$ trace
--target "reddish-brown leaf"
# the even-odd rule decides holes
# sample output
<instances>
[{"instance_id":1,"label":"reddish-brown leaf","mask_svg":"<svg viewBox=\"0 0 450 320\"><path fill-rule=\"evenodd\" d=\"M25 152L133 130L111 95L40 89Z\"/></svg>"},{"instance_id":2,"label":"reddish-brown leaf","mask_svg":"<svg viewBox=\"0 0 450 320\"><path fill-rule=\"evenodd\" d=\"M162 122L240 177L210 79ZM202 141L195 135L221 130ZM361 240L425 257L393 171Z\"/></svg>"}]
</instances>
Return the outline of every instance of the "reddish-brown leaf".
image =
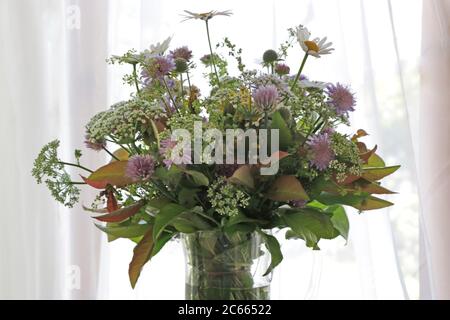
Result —
<instances>
[{"instance_id":1,"label":"reddish-brown leaf","mask_svg":"<svg viewBox=\"0 0 450 320\"><path fill-rule=\"evenodd\" d=\"M107 209L109 213L111 213L117 211L119 207L118 208L118 203L113 191L112 190L108 190L106 193L107 201Z\"/></svg>"},{"instance_id":2,"label":"reddish-brown leaf","mask_svg":"<svg viewBox=\"0 0 450 320\"><path fill-rule=\"evenodd\" d=\"M88 178L82 177L85 182L89 185L95 188L100 189L105 189L109 185L121 187L134 183L131 178L127 177L125 173L128 161L117 161L109 164L100 168L89 176Z\"/></svg>"},{"instance_id":3,"label":"reddish-brown leaf","mask_svg":"<svg viewBox=\"0 0 450 320\"><path fill-rule=\"evenodd\" d=\"M276 201L284 201L282 202L290 201L305 200L309 200L308 196L300 182L296 177L292 176L281 176L276 180L270 188L267 194L267 198Z\"/></svg>"},{"instance_id":4,"label":"reddish-brown leaf","mask_svg":"<svg viewBox=\"0 0 450 320\"><path fill-rule=\"evenodd\" d=\"M134 249L133 252L134 252L133 257L129 265L129 277L132 288L134 288L140 275L141 271L143 267L148 261L151 257L154 246L153 235L153 228L150 228L141 240Z\"/></svg>"},{"instance_id":5,"label":"reddish-brown leaf","mask_svg":"<svg viewBox=\"0 0 450 320\"><path fill-rule=\"evenodd\" d=\"M146 204L142 201L140 201L132 205L115 211L105 215L94 217L96 219L103 222L116 223L121 222L133 216L138 213L140 209Z\"/></svg>"}]
</instances>

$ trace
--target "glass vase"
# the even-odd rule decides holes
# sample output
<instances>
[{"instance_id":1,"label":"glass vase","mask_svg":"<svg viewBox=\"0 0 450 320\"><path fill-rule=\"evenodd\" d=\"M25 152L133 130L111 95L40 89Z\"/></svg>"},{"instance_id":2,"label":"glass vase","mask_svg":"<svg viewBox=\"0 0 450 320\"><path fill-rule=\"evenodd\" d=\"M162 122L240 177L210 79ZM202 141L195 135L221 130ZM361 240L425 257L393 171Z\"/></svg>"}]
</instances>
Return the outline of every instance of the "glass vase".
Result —
<instances>
[{"instance_id":1,"label":"glass vase","mask_svg":"<svg viewBox=\"0 0 450 320\"><path fill-rule=\"evenodd\" d=\"M251 233L237 232L230 234L218 230L216 231L205 231L182 235L182 239L186 261L186 285L185 294L186 300L270 300L270 290L271 274L264 275L270 264L270 254L266 249L263 238L256 232Z\"/></svg>"}]
</instances>

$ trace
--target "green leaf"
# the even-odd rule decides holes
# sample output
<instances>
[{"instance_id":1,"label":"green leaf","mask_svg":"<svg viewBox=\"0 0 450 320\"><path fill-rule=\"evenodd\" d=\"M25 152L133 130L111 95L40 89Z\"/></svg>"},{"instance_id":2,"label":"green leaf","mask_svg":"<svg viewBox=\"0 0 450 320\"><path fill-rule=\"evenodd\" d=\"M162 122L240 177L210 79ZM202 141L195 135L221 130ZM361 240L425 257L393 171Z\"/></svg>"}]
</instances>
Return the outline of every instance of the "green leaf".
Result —
<instances>
[{"instance_id":1,"label":"green leaf","mask_svg":"<svg viewBox=\"0 0 450 320\"><path fill-rule=\"evenodd\" d=\"M146 224L136 224L128 226L108 226L106 227L99 225L96 224L96 227L107 234L117 238L129 238L129 239L137 237L142 236L146 233L150 225Z\"/></svg>"},{"instance_id":2,"label":"green leaf","mask_svg":"<svg viewBox=\"0 0 450 320\"><path fill-rule=\"evenodd\" d=\"M351 206L361 211L372 210L388 207L394 205L391 202L371 196L367 195L360 195L348 194L343 196L339 195L335 195L324 193L317 197L317 200L324 204L329 205L339 204Z\"/></svg>"},{"instance_id":3,"label":"green leaf","mask_svg":"<svg viewBox=\"0 0 450 320\"><path fill-rule=\"evenodd\" d=\"M283 216L286 225L292 229L293 233L305 241L307 246L317 250L319 249L318 245L319 239L334 239L339 235L338 231L335 229L331 220L330 216L317 210L306 208L304 209L300 209L292 213L285 213Z\"/></svg>"},{"instance_id":4,"label":"green leaf","mask_svg":"<svg viewBox=\"0 0 450 320\"><path fill-rule=\"evenodd\" d=\"M378 183L374 182L364 179L360 179L352 183L351 188L355 190L361 192L365 192L369 194L395 194L395 192L389 190L383 187Z\"/></svg>"},{"instance_id":5,"label":"green leaf","mask_svg":"<svg viewBox=\"0 0 450 320\"><path fill-rule=\"evenodd\" d=\"M254 183L254 179L251 170L251 166L247 165L243 166L242 166L234 172L233 176L230 177L229 180L232 183L245 186L251 189L254 189L255 185Z\"/></svg>"},{"instance_id":6,"label":"green leaf","mask_svg":"<svg viewBox=\"0 0 450 320\"><path fill-rule=\"evenodd\" d=\"M259 233L263 238L265 242L265 245L268 251L270 252L271 256L271 263L269 267L263 276L267 276L269 274L280 264L283 259L283 257L278 240L273 236L266 233L260 230Z\"/></svg>"},{"instance_id":7,"label":"green leaf","mask_svg":"<svg viewBox=\"0 0 450 320\"><path fill-rule=\"evenodd\" d=\"M397 171L401 166L390 166L392 167L374 168L364 168L362 172L362 178L366 179L370 181L377 181Z\"/></svg>"},{"instance_id":8,"label":"green leaf","mask_svg":"<svg viewBox=\"0 0 450 320\"><path fill-rule=\"evenodd\" d=\"M367 164L363 165L363 167L385 167L386 165L382 158L378 155L375 153L369 157Z\"/></svg>"},{"instance_id":9,"label":"green leaf","mask_svg":"<svg viewBox=\"0 0 450 320\"><path fill-rule=\"evenodd\" d=\"M176 204L168 204L161 209L155 218L155 222L153 228L153 232L154 240L156 240L170 223L182 213L188 211L186 208Z\"/></svg>"},{"instance_id":10,"label":"green leaf","mask_svg":"<svg viewBox=\"0 0 450 320\"><path fill-rule=\"evenodd\" d=\"M280 142L279 140L281 150L286 151L293 143L293 139L291 131L287 125L284 119L281 114L277 110L272 116L271 130L272 129L277 129L279 130L279 134Z\"/></svg>"},{"instance_id":11,"label":"green leaf","mask_svg":"<svg viewBox=\"0 0 450 320\"><path fill-rule=\"evenodd\" d=\"M196 184L198 186L208 186L209 184L209 180L203 173L193 170L186 170L185 173L189 175L192 179L195 185Z\"/></svg>"},{"instance_id":12,"label":"green leaf","mask_svg":"<svg viewBox=\"0 0 450 320\"><path fill-rule=\"evenodd\" d=\"M253 223L257 224L262 222L264 222L259 220L250 218L244 215L243 213L239 212L240 213L229 218L225 226L225 228L229 227L242 223Z\"/></svg>"},{"instance_id":13,"label":"green leaf","mask_svg":"<svg viewBox=\"0 0 450 320\"><path fill-rule=\"evenodd\" d=\"M326 208L325 211L326 212L331 214L331 221L334 227L340 234L345 240L348 240L349 228L349 223L347 215L345 210L342 206L336 205L335 206L331 206Z\"/></svg>"},{"instance_id":14,"label":"green leaf","mask_svg":"<svg viewBox=\"0 0 450 320\"><path fill-rule=\"evenodd\" d=\"M139 201L134 204L130 206L126 207L105 215L94 217L97 220L104 222L121 222L133 216L138 213L145 203L144 201Z\"/></svg>"},{"instance_id":15,"label":"green leaf","mask_svg":"<svg viewBox=\"0 0 450 320\"><path fill-rule=\"evenodd\" d=\"M171 201L166 198L162 197L163 198L158 198L150 199L147 204L147 207L159 210L163 208L165 206L171 203Z\"/></svg>"},{"instance_id":16,"label":"green leaf","mask_svg":"<svg viewBox=\"0 0 450 320\"><path fill-rule=\"evenodd\" d=\"M132 179L126 176L125 172L127 167L128 161L116 161L100 168L91 174L88 178L82 177L85 182L89 185L97 189L105 189L107 185L112 185L118 187L123 187L133 183Z\"/></svg>"},{"instance_id":17,"label":"green leaf","mask_svg":"<svg viewBox=\"0 0 450 320\"><path fill-rule=\"evenodd\" d=\"M179 192L178 194L178 198L179 204L187 208L191 208L195 206L197 204L196 195L198 191L199 193L199 189L186 188L182 188Z\"/></svg>"},{"instance_id":18,"label":"green leaf","mask_svg":"<svg viewBox=\"0 0 450 320\"><path fill-rule=\"evenodd\" d=\"M273 183L267 194L267 198L276 201L283 201L281 202L304 200L309 200L309 198L300 182L296 177L292 176L281 176Z\"/></svg>"}]
</instances>

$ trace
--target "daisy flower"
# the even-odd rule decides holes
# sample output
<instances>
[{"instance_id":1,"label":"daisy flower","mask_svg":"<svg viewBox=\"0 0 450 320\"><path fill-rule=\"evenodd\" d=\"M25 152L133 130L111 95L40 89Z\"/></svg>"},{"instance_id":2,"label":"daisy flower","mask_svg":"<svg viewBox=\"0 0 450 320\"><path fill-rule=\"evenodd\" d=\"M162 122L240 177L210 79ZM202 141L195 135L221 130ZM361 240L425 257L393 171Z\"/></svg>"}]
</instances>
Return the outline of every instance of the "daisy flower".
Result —
<instances>
[{"instance_id":1,"label":"daisy flower","mask_svg":"<svg viewBox=\"0 0 450 320\"><path fill-rule=\"evenodd\" d=\"M323 55L330 54L335 48L331 48L332 44L331 42L327 42L327 37L321 38L323 39L317 38L311 40L311 34L307 28L300 25L296 30L297 35L297 39L301 47L306 53L315 57L319 58Z\"/></svg>"},{"instance_id":2,"label":"daisy flower","mask_svg":"<svg viewBox=\"0 0 450 320\"><path fill-rule=\"evenodd\" d=\"M183 10L186 14L182 16L185 18L183 21L191 20L191 19L195 20L200 19L198 20L208 21L214 17L217 16L231 16L232 14L233 13L229 10L223 11L211 11L204 13L194 13L187 10Z\"/></svg>"}]
</instances>

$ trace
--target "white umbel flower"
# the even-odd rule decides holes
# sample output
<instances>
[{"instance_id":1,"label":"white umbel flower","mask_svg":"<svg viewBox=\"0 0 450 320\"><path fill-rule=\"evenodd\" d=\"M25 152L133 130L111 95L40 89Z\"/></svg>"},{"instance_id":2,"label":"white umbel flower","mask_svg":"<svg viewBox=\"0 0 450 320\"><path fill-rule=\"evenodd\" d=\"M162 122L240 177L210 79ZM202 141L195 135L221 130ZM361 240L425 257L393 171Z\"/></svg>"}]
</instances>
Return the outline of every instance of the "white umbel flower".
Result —
<instances>
[{"instance_id":1,"label":"white umbel flower","mask_svg":"<svg viewBox=\"0 0 450 320\"><path fill-rule=\"evenodd\" d=\"M315 57L319 58L323 55L329 54L335 49L330 46L332 46L332 42L327 42L327 37L321 38L323 39L317 38L311 40L311 34L307 28L300 25L296 30L297 35L297 39L301 47L306 53Z\"/></svg>"},{"instance_id":2,"label":"white umbel flower","mask_svg":"<svg viewBox=\"0 0 450 320\"><path fill-rule=\"evenodd\" d=\"M205 21L207 21L211 19L216 16L231 16L232 14L233 13L229 10L223 11L212 11L204 13L194 13L187 10L183 11L186 13L183 17L186 18L182 21L184 21L192 19L197 19Z\"/></svg>"}]
</instances>

